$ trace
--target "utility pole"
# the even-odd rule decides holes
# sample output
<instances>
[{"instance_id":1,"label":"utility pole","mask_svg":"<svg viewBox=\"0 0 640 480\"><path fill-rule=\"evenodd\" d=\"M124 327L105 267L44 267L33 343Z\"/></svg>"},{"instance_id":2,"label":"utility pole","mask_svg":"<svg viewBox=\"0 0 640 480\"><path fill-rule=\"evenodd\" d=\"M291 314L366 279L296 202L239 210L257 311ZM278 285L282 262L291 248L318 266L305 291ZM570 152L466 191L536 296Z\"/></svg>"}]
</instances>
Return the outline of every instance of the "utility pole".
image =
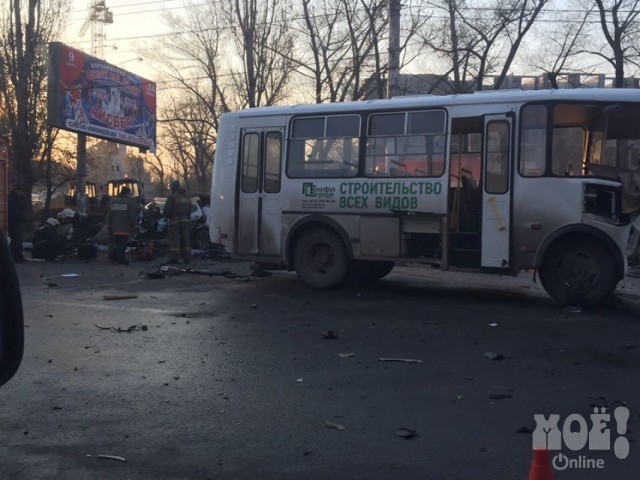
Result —
<instances>
[{"instance_id":1,"label":"utility pole","mask_svg":"<svg viewBox=\"0 0 640 480\"><path fill-rule=\"evenodd\" d=\"M389 36L388 59L387 99L400 95L400 81L399 77L400 53L400 30L401 0L389 0Z\"/></svg>"}]
</instances>

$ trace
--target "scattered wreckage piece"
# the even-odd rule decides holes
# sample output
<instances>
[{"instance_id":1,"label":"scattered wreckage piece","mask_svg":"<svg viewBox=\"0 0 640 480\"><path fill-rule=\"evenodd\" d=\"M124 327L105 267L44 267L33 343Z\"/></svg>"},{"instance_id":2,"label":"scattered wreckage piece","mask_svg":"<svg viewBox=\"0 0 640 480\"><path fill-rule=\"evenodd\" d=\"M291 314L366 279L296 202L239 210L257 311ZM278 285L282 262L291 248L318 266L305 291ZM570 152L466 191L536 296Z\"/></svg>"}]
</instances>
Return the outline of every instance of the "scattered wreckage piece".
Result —
<instances>
[{"instance_id":1,"label":"scattered wreckage piece","mask_svg":"<svg viewBox=\"0 0 640 480\"><path fill-rule=\"evenodd\" d=\"M107 330L112 331L118 333L131 333L135 331L147 331L148 327L145 325L133 325L127 328L115 327L104 327L94 324L95 327L101 330Z\"/></svg>"},{"instance_id":2,"label":"scattered wreckage piece","mask_svg":"<svg viewBox=\"0 0 640 480\"><path fill-rule=\"evenodd\" d=\"M396 358L392 358L380 357L378 360L382 362L392 362L409 363L422 364L423 362L422 360L414 359Z\"/></svg>"},{"instance_id":3,"label":"scattered wreckage piece","mask_svg":"<svg viewBox=\"0 0 640 480\"><path fill-rule=\"evenodd\" d=\"M122 294L120 295L105 295L104 294L103 299L108 301L112 300L116 300L133 299L138 297L137 295L131 294Z\"/></svg>"}]
</instances>

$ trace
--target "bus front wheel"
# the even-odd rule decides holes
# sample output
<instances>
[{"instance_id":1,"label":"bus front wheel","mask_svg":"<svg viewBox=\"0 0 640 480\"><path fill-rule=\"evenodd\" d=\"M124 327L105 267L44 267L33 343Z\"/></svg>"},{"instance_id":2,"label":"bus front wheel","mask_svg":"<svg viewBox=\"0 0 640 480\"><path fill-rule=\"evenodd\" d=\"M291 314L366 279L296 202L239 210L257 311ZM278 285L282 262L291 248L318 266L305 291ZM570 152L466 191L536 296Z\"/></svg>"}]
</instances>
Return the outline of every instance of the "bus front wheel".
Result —
<instances>
[{"instance_id":1,"label":"bus front wheel","mask_svg":"<svg viewBox=\"0 0 640 480\"><path fill-rule=\"evenodd\" d=\"M316 228L303 233L294 247L294 268L302 281L313 288L330 288L338 286L344 282L347 272L347 257L344 245L340 238L333 232L324 228Z\"/></svg>"},{"instance_id":2,"label":"bus front wheel","mask_svg":"<svg viewBox=\"0 0 640 480\"><path fill-rule=\"evenodd\" d=\"M574 238L562 240L551 246L545 254L539 272L542 285L551 297L565 305L578 306L590 306L599 304L614 291L617 282L614 267L614 260L610 252L594 240Z\"/></svg>"}]
</instances>

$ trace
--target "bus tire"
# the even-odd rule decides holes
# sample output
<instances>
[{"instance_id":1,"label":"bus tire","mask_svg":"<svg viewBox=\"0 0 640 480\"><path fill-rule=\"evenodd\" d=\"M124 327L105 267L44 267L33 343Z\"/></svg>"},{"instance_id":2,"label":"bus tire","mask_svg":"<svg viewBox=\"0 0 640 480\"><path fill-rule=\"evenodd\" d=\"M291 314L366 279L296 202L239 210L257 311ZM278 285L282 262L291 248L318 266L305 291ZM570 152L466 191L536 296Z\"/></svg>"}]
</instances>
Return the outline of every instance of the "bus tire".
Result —
<instances>
[{"instance_id":1,"label":"bus tire","mask_svg":"<svg viewBox=\"0 0 640 480\"><path fill-rule=\"evenodd\" d=\"M395 266L395 262L390 261L352 260L350 264L350 278L351 282L359 284L369 284L381 279L390 273Z\"/></svg>"},{"instance_id":2,"label":"bus tire","mask_svg":"<svg viewBox=\"0 0 640 480\"><path fill-rule=\"evenodd\" d=\"M300 279L306 284L314 288L323 289L336 287L342 284L346 278L348 261L344 244L337 234L325 228L314 228L303 233L295 244L293 256L295 270Z\"/></svg>"},{"instance_id":3,"label":"bus tire","mask_svg":"<svg viewBox=\"0 0 640 480\"><path fill-rule=\"evenodd\" d=\"M550 246L543 258L539 273L542 285L551 297L564 305L577 306L591 306L599 304L607 297L612 294L617 284L617 279L614 268L614 260L610 252L596 240L572 237L557 242Z\"/></svg>"}]
</instances>

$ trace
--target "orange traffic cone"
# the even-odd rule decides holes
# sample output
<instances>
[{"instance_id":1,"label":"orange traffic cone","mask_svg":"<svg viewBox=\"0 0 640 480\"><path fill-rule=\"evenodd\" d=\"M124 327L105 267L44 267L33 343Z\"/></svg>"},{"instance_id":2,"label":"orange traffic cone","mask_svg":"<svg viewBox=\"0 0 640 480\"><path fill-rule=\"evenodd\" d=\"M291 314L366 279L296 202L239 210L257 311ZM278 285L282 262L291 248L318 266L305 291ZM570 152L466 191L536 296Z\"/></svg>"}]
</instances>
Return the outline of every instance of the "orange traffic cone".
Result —
<instances>
[{"instance_id":1,"label":"orange traffic cone","mask_svg":"<svg viewBox=\"0 0 640 480\"><path fill-rule=\"evenodd\" d=\"M544 448L534 448L532 461L528 480L553 480L553 471L550 460L550 455L548 450Z\"/></svg>"}]
</instances>

